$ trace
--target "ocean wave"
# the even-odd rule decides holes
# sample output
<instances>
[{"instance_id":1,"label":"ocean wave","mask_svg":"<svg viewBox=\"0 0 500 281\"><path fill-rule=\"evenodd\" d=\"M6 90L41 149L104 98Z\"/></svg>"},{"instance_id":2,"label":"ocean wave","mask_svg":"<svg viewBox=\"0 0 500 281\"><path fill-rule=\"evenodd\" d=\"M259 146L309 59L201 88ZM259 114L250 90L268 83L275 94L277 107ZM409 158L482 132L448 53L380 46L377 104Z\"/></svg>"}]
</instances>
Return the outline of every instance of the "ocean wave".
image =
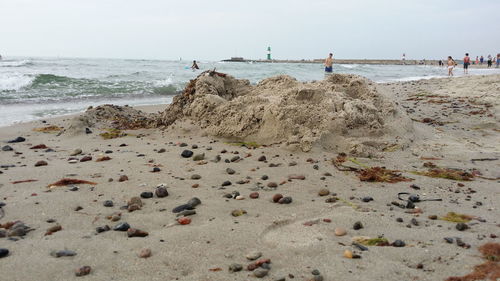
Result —
<instances>
[{"instance_id":1,"label":"ocean wave","mask_svg":"<svg viewBox=\"0 0 500 281\"><path fill-rule=\"evenodd\" d=\"M0 60L0 67L19 67L24 66L33 65L32 61L30 60L22 60L18 61L12 60Z\"/></svg>"},{"instance_id":2,"label":"ocean wave","mask_svg":"<svg viewBox=\"0 0 500 281\"><path fill-rule=\"evenodd\" d=\"M22 89L22 88L30 86L34 79L34 77L25 75L18 73L1 73L0 76L0 92L7 91L16 91Z\"/></svg>"}]
</instances>

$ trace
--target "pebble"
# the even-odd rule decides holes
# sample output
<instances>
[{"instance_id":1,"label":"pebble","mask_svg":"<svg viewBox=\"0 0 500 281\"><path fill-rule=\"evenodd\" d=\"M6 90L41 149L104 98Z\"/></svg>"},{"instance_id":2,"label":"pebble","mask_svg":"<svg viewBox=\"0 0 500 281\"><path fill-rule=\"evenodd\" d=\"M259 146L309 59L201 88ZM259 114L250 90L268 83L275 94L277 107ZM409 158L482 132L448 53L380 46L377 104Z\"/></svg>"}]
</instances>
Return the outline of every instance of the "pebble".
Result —
<instances>
[{"instance_id":1,"label":"pebble","mask_svg":"<svg viewBox=\"0 0 500 281\"><path fill-rule=\"evenodd\" d=\"M276 182L269 182L267 185L267 187L271 188L275 188L279 186L278 185Z\"/></svg>"},{"instance_id":2,"label":"pebble","mask_svg":"<svg viewBox=\"0 0 500 281\"><path fill-rule=\"evenodd\" d=\"M77 149L73 150L70 154L70 156L74 156L78 155L82 153L82 150L80 149Z\"/></svg>"},{"instance_id":3,"label":"pebble","mask_svg":"<svg viewBox=\"0 0 500 281\"><path fill-rule=\"evenodd\" d=\"M129 204L127 205L137 205L141 207L143 206L143 203L140 197L135 196L135 197L130 198L127 203Z\"/></svg>"},{"instance_id":4,"label":"pebble","mask_svg":"<svg viewBox=\"0 0 500 281\"><path fill-rule=\"evenodd\" d=\"M192 207L187 204L183 204L181 205L180 205L176 207L172 210L173 213L177 213L181 212L185 210L193 209Z\"/></svg>"},{"instance_id":5,"label":"pebble","mask_svg":"<svg viewBox=\"0 0 500 281\"><path fill-rule=\"evenodd\" d=\"M283 195L281 194L275 194L272 199L274 203L278 203L280 199L284 198L283 197Z\"/></svg>"},{"instance_id":6,"label":"pebble","mask_svg":"<svg viewBox=\"0 0 500 281\"><path fill-rule=\"evenodd\" d=\"M52 234L61 230L62 230L62 226L58 224L56 225L55 225L51 227L49 227L46 231L45 235L52 235Z\"/></svg>"},{"instance_id":7,"label":"pebble","mask_svg":"<svg viewBox=\"0 0 500 281\"><path fill-rule=\"evenodd\" d=\"M233 156L230 160L230 162L235 162L239 160L240 160L241 157L237 155L235 156Z\"/></svg>"},{"instance_id":8,"label":"pebble","mask_svg":"<svg viewBox=\"0 0 500 281\"><path fill-rule=\"evenodd\" d=\"M268 274L269 270L262 268L258 268L253 271L254 276L258 278L262 278L266 276Z\"/></svg>"},{"instance_id":9,"label":"pebble","mask_svg":"<svg viewBox=\"0 0 500 281\"><path fill-rule=\"evenodd\" d=\"M262 162L268 160L265 158L267 157L263 155L259 157L258 160L258 161Z\"/></svg>"},{"instance_id":10,"label":"pebble","mask_svg":"<svg viewBox=\"0 0 500 281\"><path fill-rule=\"evenodd\" d=\"M460 231L462 231L466 230L470 228L467 224L463 223L459 223L456 225L456 229Z\"/></svg>"},{"instance_id":11,"label":"pebble","mask_svg":"<svg viewBox=\"0 0 500 281\"><path fill-rule=\"evenodd\" d=\"M114 205L113 201L111 200L106 200L103 202L103 206L106 207L113 207Z\"/></svg>"},{"instance_id":12,"label":"pebble","mask_svg":"<svg viewBox=\"0 0 500 281\"><path fill-rule=\"evenodd\" d=\"M188 158L192 157L193 153L192 151L188 150L184 150L181 154L182 157L184 158Z\"/></svg>"},{"instance_id":13,"label":"pebble","mask_svg":"<svg viewBox=\"0 0 500 281\"><path fill-rule=\"evenodd\" d=\"M148 232L133 228L128 228L127 231L127 236L130 237L145 237L149 235L149 233Z\"/></svg>"},{"instance_id":14,"label":"pebble","mask_svg":"<svg viewBox=\"0 0 500 281\"><path fill-rule=\"evenodd\" d=\"M153 167L152 171L150 172L157 173L155 172L159 172L162 170L158 167Z\"/></svg>"},{"instance_id":15,"label":"pebble","mask_svg":"<svg viewBox=\"0 0 500 281\"><path fill-rule=\"evenodd\" d=\"M0 248L0 258L3 258L9 255L9 250L5 248Z\"/></svg>"},{"instance_id":16,"label":"pebble","mask_svg":"<svg viewBox=\"0 0 500 281\"><path fill-rule=\"evenodd\" d=\"M101 226L96 228L96 232L99 233L105 232L110 230L110 227L107 225L103 226Z\"/></svg>"},{"instance_id":17,"label":"pebble","mask_svg":"<svg viewBox=\"0 0 500 281\"><path fill-rule=\"evenodd\" d=\"M393 247L404 247L406 245L404 241L400 240L395 240L392 244Z\"/></svg>"},{"instance_id":18,"label":"pebble","mask_svg":"<svg viewBox=\"0 0 500 281\"><path fill-rule=\"evenodd\" d=\"M255 260L256 260L262 256L262 252L254 251L255 252L248 253L246 256L247 259L252 261Z\"/></svg>"},{"instance_id":19,"label":"pebble","mask_svg":"<svg viewBox=\"0 0 500 281\"><path fill-rule=\"evenodd\" d=\"M151 249L147 248L143 249L138 253L140 254L138 254L140 258L148 258L150 257L152 253Z\"/></svg>"},{"instance_id":20,"label":"pebble","mask_svg":"<svg viewBox=\"0 0 500 281\"><path fill-rule=\"evenodd\" d=\"M229 272L238 272L242 270L243 268L244 267L240 264L234 263L230 265L229 268Z\"/></svg>"},{"instance_id":21,"label":"pebble","mask_svg":"<svg viewBox=\"0 0 500 281\"><path fill-rule=\"evenodd\" d=\"M82 157L80 160L80 162L85 162L93 160L92 159L92 157L87 155L87 156Z\"/></svg>"},{"instance_id":22,"label":"pebble","mask_svg":"<svg viewBox=\"0 0 500 281\"><path fill-rule=\"evenodd\" d=\"M446 237L443 239L448 243L452 244L454 240L452 239L454 238Z\"/></svg>"},{"instance_id":23,"label":"pebble","mask_svg":"<svg viewBox=\"0 0 500 281\"><path fill-rule=\"evenodd\" d=\"M178 218L177 221L178 223L182 225L186 225L191 223L191 219L188 217L180 217L182 218Z\"/></svg>"},{"instance_id":24,"label":"pebble","mask_svg":"<svg viewBox=\"0 0 500 281\"><path fill-rule=\"evenodd\" d=\"M364 227L362 223L359 221L358 221L354 223L353 228L354 230L358 230L363 228Z\"/></svg>"},{"instance_id":25,"label":"pebble","mask_svg":"<svg viewBox=\"0 0 500 281\"><path fill-rule=\"evenodd\" d=\"M342 236L346 235L347 231L346 233L346 229L342 228L338 227L340 228L335 228L334 232L336 236Z\"/></svg>"},{"instance_id":26,"label":"pebble","mask_svg":"<svg viewBox=\"0 0 500 281\"><path fill-rule=\"evenodd\" d=\"M369 202L375 200L370 196L366 196L361 199L363 202Z\"/></svg>"},{"instance_id":27,"label":"pebble","mask_svg":"<svg viewBox=\"0 0 500 281\"><path fill-rule=\"evenodd\" d=\"M226 171L227 174L231 174L229 175L235 174L235 170L231 169L232 168L227 168Z\"/></svg>"},{"instance_id":28,"label":"pebble","mask_svg":"<svg viewBox=\"0 0 500 281\"><path fill-rule=\"evenodd\" d=\"M155 191L156 196L160 198L167 197L169 194L166 188L167 187L159 186L161 187L157 187Z\"/></svg>"},{"instance_id":29,"label":"pebble","mask_svg":"<svg viewBox=\"0 0 500 281\"><path fill-rule=\"evenodd\" d=\"M137 204L131 204L127 206L127 210L130 212L136 211L141 209L141 206Z\"/></svg>"},{"instance_id":30,"label":"pebble","mask_svg":"<svg viewBox=\"0 0 500 281\"><path fill-rule=\"evenodd\" d=\"M69 250L61 250L59 251L53 251L49 254L52 256L57 258L61 257L70 256L75 256L77 253L75 251Z\"/></svg>"},{"instance_id":31,"label":"pebble","mask_svg":"<svg viewBox=\"0 0 500 281\"><path fill-rule=\"evenodd\" d=\"M234 198L237 200L243 200L246 198L244 196L240 195L239 195Z\"/></svg>"},{"instance_id":32,"label":"pebble","mask_svg":"<svg viewBox=\"0 0 500 281\"><path fill-rule=\"evenodd\" d=\"M268 180L269 178L270 177L266 175L262 175L261 178L263 180Z\"/></svg>"},{"instance_id":33,"label":"pebble","mask_svg":"<svg viewBox=\"0 0 500 281\"><path fill-rule=\"evenodd\" d=\"M225 181L220 185L224 186L228 186L232 184L230 181Z\"/></svg>"},{"instance_id":34,"label":"pebble","mask_svg":"<svg viewBox=\"0 0 500 281\"><path fill-rule=\"evenodd\" d=\"M2 151L13 151L13 148L11 146L7 145L6 145L2 147Z\"/></svg>"},{"instance_id":35,"label":"pebble","mask_svg":"<svg viewBox=\"0 0 500 281\"><path fill-rule=\"evenodd\" d=\"M85 133L87 134L91 134L92 132L89 128L85 128Z\"/></svg>"},{"instance_id":36,"label":"pebble","mask_svg":"<svg viewBox=\"0 0 500 281\"><path fill-rule=\"evenodd\" d=\"M327 189L321 189L320 191L319 189L318 195L321 196L326 196L330 194L330 191Z\"/></svg>"},{"instance_id":37,"label":"pebble","mask_svg":"<svg viewBox=\"0 0 500 281\"><path fill-rule=\"evenodd\" d=\"M78 159L72 159L68 160L68 163L73 164L78 163Z\"/></svg>"},{"instance_id":38,"label":"pebble","mask_svg":"<svg viewBox=\"0 0 500 281\"><path fill-rule=\"evenodd\" d=\"M205 154L203 153L199 154L197 154L193 156L193 161L200 161L205 159Z\"/></svg>"},{"instance_id":39,"label":"pebble","mask_svg":"<svg viewBox=\"0 0 500 281\"><path fill-rule=\"evenodd\" d=\"M427 217L431 220L437 220L438 216L437 218L437 215L430 215Z\"/></svg>"},{"instance_id":40,"label":"pebble","mask_svg":"<svg viewBox=\"0 0 500 281\"><path fill-rule=\"evenodd\" d=\"M36 162L34 166L37 167L42 166L46 166L49 164L45 161L43 160L39 160L41 161Z\"/></svg>"},{"instance_id":41,"label":"pebble","mask_svg":"<svg viewBox=\"0 0 500 281\"><path fill-rule=\"evenodd\" d=\"M158 150L158 153L162 153L166 152L166 149L164 148L162 148Z\"/></svg>"},{"instance_id":42,"label":"pebble","mask_svg":"<svg viewBox=\"0 0 500 281\"><path fill-rule=\"evenodd\" d=\"M127 231L130 227L129 223L123 222L118 224L112 229L115 231Z\"/></svg>"},{"instance_id":43,"label":"pebble","mask_svg":"<svg viewBox=\"0 0 500 281\"><path fill-rule=\"evenodd\" d=\"M91 267L89 266L85 266L81 267L75 270L75 275L78 277L84 276L90 274L91 270Z\"/></svg>"},{"instance_id":44,"label":"pebble","mask_svg":"<svg viewBox=\"0 0 500 281\"><path fill-rule=\"evenodd\" d=\"M280 199L279 199L278 203L281 204L288 204L292 203L292 197L284 197Z\"/></svg>"},{"instance_id":45,"label":"pebble","mask_svg":"<svg viewBox=\"0 0 500 281\"><path fill-rule=\"evenodd\" d=\"M247 213L246 211L241 209L236 209L238 210L233 210L231 213L232 216L237 217L243 215Z\"/></svg>"},{"instance_id":46,"label":"pebble","mask_svg":"<svg viewBox=\"0 0 500 281\"><path fill-rule=\"evenodd\" d=\"M140 195L141 198L148 199L153 197L153 192L152 192L146 191L148 192L142 192Z\"/></svg>"},{"instance_id":47,"label":"pebble","mask_svg":"<svg viewBox=\"0 0 500 281\"><path fill-rule=\"evenodd\" d=\"M191 177L192 180L197 180L201 179L201 176L197 174L193 174Z\"/></svg>"},{"instance_id":48,"label":"pebble","mask_svg":"<svg viewBox=\"0 0 500 281\"><path fill-rule=\"evenodd\" d=\"M26 139L23 137L18 137L12 140L7 141L7 143L15 143L24 142Z\"/></svg>"},{"instance_id":49,"label":"pebble","mask_svg":"<svg viewBox=\"0 0 500 281\"><path fill-rule=\"evenodd\" d=\"M201 204L201 200L199 198L195 197L192 198L188 201L186 205L187 205L191 208L193 208L200 204Z\"/></svg>"},{"instance_id":50,"label":"pebble","mask_svg":"<svg viewBox=\"0 0 500 281\"><path fill-rule=\"evenodd\" d=\"M259 198L259 193L257 192L254 192L250 193L249 197L253 199L255 199Z\"/></svg>"},{"instance_id":51,"label":"pebble","mask_svg":"<svg viewBox=\"0 0 500 281\"><path fill-rule=\"evenodd\" d=\"M313 269L311 273L314 275L320 275L320 274L319 270L315 269L314 270Z\"/></svg>"}]
</instances>

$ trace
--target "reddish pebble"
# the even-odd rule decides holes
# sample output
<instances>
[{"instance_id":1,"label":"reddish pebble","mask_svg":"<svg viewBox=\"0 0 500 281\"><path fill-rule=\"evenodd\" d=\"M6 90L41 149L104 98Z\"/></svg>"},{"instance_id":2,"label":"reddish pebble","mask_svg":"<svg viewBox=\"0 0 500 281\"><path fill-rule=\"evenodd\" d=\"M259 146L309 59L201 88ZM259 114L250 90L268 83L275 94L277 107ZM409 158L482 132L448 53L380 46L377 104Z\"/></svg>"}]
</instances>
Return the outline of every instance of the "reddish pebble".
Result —
<instances>
[{"instance_id":1,"label":"reddish pebble","mask_svg":"<svg viewBox=\"0 0 500 281\"><path fill-rule=\"evenodd\" d=\"M267 263L267 264L271 263L271 260L269 259L261 259L259 260L258 260L254 263L258 266L261 266L262 264Z\"/></svg>"},{"instance_id":2,"label":"reddish pebble","mask_svg":"<svg viewBox=\"0 0 500 281\"><path fill-rule=\"evenodd\" d=\"M79 268L75 271L75 275L81 277L79 276L84 276L89 274L91 271L91 267L89 266L84 266L80 268Z\"/></svg>"},{"instance_id":3,"label":"reddish pebble","mask_svg":"<svg viewBox=\"0 0 500 281\"><path fill-rule=\"evenodd\" d=\"M259 267L260 266L256 265L256 263L252 263L247 266L247 270L252 271Z\"/></svg>"},{"instance_id":4,"label":"reddish pebble","mask_svg":"<svg viewBox=\"0 0 500 281\"><path fill-rule=\"evenodd\" d=\"M249 197L253 199L255 199L259 198L259 193L258 192L254 192L250 194Z\"/></svg>"},{"instance_id":5,"label":"reddish pebble","mask_svg":"<svg viewBox=\"0 0 500 281\"><path fill-rule=\"evenodd\" d=\"M85 156L81 158L80 161L81 162L85 162L93 160L92 159L92 157L90 156Z\"/></svg>"},{"instance_id":6,"label":"reddish pebble","mask_svg":"<svg viewBox=\"0 0 500 281\"><path fill-rule=\"evenodd\" d=\"M144 249L142 249L139 253L139 257L142 258L146 258L150 257L152 253L151 250L152 249L146 248Z\"/></svg>"},{"instance_id":7,"label":"reddish pebble","mask_svg":"<svg viewBox=\"0 0 500 281\"><path fill-rule=\"evenodd\" d=\"M325 218L324 220L323 218L323 222L330 223L333 221L330 219Z\"/></svg>"},{"instance_id":8,"label":"reddish pebble","mask_svg":"<svg viewBox=\"0 0 500 281\"><path fill-rule=\"evenodd\" d=\"M187 217L182 217L178 219L177 218L178 223L182 225L186 225L191 223L191 219Z\"/></svg>"},{"instance_id":9,"label":"reddish pebble","mask_svg":"<svg viewBox=\"0 0 500 281\"><path fill-rule=\"evenodd\" d=\"M199 186L199 184L194 184L193 183L192 188L198 188Z\"/></svg>"},{"instance_id":10,"label":"reddish pebble","mask_svg":"<svg viewBox=\"0 0 500 281\"><path fill-rule=\"evenodd\" d=\"M133 228L129 228L127 231L127 236L130 237L145 237L149 235L149 233L148 232Z\"/></svg>"},{"instance_id":11,"label":"reddish pebble","mask_svg":"<svg viewBox=\"0 0 500 281\"><path fill-rule=\"evenodd\" d=\"M42 160L37 162L36 162L34 166L36 167L43 166L47 166L48 164L46 161Z\"/></svg>"},{"instance_id":12,"label":"reddish pebble","mask_svg":"<svg viewBox=\"0 0 500 281\"><path fill-rule=\"evenodd\" d=\"M35 193L32 193L31 196L37 196L39 194Z\"/></svg>"},{"instance_id":13,"label":"reddish pebble","mask_svg":"<svg viewBox=\"0 0 500 281\"><path fill-rule=\"evenodd\" d=\"M275 194L272 199L274 203L275 201L275 203L279 202L280 199L284 197L283 196L282 194Z\"/></svg>"},{"instance_id":14,"label":"reddish pebble","mask_svg":"<svg viewBox=\"0 0 500 281\"><path fill-rule=\"evenodd\" d=\"M122 175L120 176L118 181L121 182L127 181L128 180L128 176L124 175Z\"/></svg>"},{"instance_id":15,"label":"reddish pebble","mask_svg":"<svg viewBox=\"0 0 500 281\"><path fill-rule=\"evenodd\" d=\"M44 144L38 144L40 145L36 145L30 148L31 149L45 149L48 147Z\"/></svg>"}]
</instances>

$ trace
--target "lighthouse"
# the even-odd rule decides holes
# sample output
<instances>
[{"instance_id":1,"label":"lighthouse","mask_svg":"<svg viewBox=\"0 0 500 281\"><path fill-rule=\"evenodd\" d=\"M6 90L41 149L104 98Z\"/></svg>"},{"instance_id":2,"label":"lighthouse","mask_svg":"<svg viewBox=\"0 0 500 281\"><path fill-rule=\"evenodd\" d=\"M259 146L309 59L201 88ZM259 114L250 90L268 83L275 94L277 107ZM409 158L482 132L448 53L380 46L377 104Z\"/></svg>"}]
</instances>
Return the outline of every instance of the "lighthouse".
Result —
<instances>
[{"instance_id":1,"label":"lighthouse","mask_svg":"<svg viewBox=\"0 0 500 281\"><path fill-rule=\"evenodd\" d=\"M271 60L271 48L269 45L267 48L267 60Z\"/></svg>"}]
</instances>

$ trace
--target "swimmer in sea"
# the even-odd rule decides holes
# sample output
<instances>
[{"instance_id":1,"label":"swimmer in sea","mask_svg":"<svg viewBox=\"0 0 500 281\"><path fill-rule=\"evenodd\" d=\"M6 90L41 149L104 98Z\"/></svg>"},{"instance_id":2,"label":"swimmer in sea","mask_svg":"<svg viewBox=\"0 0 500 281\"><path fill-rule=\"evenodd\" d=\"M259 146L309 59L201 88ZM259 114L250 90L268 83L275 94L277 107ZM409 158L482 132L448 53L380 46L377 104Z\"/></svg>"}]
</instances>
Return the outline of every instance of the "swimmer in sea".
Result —
<instances>
[{"instance_id":1,"label":"swimmer in sea","mask_svg":"<svg viewBox=\"0 0 500 281\"><path fill-rule=\"evenodd\" d=\"M333 72L333 55L331 52L327 58L326 58L324 63L325 69L325 73L329 74Z\"/></svg>"},{"instance_id":2,"label":"swimmer in sea","mask_svg":"<svg viewBox=\"0 0 500 281\"><path fill-rule=\"evenodd\" d=\"M194 59L193 64L191 67L192 70L196 70L200 68L198 66L196 60L195 61Z\"/></svg>"}]
</instances>

